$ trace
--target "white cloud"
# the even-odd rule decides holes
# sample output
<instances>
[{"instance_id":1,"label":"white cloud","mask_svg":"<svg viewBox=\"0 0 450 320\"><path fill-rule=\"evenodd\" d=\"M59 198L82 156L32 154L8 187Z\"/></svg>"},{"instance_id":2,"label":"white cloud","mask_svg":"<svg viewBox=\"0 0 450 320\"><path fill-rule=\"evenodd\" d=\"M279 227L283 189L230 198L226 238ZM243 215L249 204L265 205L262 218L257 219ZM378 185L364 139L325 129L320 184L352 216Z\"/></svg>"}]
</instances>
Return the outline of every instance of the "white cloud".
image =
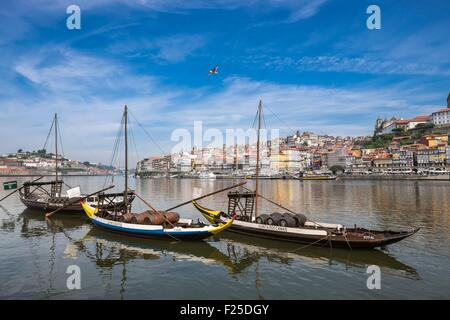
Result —
<instances>
[{"instance_id":1,"label":"white cloud","mask_svg":"<svg viewBox=\"0 0 450 320\"><path fill-rule=\"evenodd\" d=\"M306 0L306 1L299 0L299 1L292 2L293 7L292 8L292 12L289 17L287 21L290 22L294 22L305 19L309 18L317 14L320 9L328 0L320 0L310 1Z\"/></svg>"},{"instance_id":2,"label":"white cloud","mask_svg":"<svg viewBox=\"0 0 450 320\"><path fill-rule=\"evenodd\" d=\"M400 62L391 60L369 59L362 57L354 58L330 56L315 56L313 57L307 56L301 58L294 63L299 70L316 71L349 72L355 73L378 74L407 74L430 75L450 75L450 70L444 70L438 67L438 66L422 63Z\"/></svg>"},{"instance_id":3,"label":"white cloud","mask_svg":"<svg viewBox=\"0 0 450 320\"><path fill-rule=\"evenodd\" d=\"M137 74L133 70L110 59L84 54L71 49L48 47L44 50L37 50L32 55L19 57L14 67L17 73L29 80L29 86L18 95L0 100L3 118L7 120L0 129L2 139L1 153L14 151L19 148L26 149L39 149L43 144L53 112L58 112L62 121L64 148L69 157L92 161L108 162L124 104L128 105L134 114L165 150L170 150L173 143L169 141L172 131L178 128L192 129L193 122L201 120L205 128L232 129L248 129L252 124L259 99L263 100L268 128L283 128L281 134L287 134L294 130L311 130L323 133L345 135L371 134L374 119L379 115L411 116L426 113L440 107L432 105L433 97L423 96L423 91L408 91L403 88L391 87L382 89L366 88L338 88L306 85L280 84L268 81L258 81L238 76L226 78L220 89L176 87L164 85L158 78ZM141 156L160 153L159 149L149 142L149 138L135 124L134 129ZM15 133L13 138L8 138L11 132ZM34 94L27 94L31 90L35 90Z\"/></svg>"},{"instance_id":4,"label":"white cloud","mask_svg":"<svg viewBox=\"0 0 450 320\"><path fill-rule=\"evenodd\" d=\"M203 46L205 42L205 37L200 35L176 35L174 36L164 37L156 40L155 44L158 49L158 58L159 58L172 63L179 62L183 60L195 50Z\"/></svg>"},{"instance_id":5,"label":"white cloud","mask_svg":"<svg viewBox=\"0 0 450 320\"><path fill-rule=\"evenodd\" d=\"M392 74L415 75L442 76L450 76L450 68L434 64L414 62L392 60L379 58L353 57L346 57L322 55L316 56L304 56L298 59L291 57L261 55L257 55L242 59L247 63L265 67L280 71L281 70L313 71L324 72L341 72L365 74Z\"/></svg>"}]
</instances>

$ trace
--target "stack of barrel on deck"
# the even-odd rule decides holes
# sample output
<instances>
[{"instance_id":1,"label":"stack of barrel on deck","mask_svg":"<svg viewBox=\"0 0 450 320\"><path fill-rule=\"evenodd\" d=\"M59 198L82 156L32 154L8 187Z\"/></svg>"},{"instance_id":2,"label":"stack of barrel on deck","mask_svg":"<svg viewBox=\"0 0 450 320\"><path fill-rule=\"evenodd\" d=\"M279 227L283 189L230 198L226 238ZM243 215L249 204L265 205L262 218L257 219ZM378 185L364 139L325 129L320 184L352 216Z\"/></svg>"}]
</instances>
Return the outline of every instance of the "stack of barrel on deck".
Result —
<instances>
[{"instance_id":1,"label":"stack of barrel on deck","mask_svg":"<svg viewBox=\"0 0 450 320\"><path fill-rule=\"evenodd\" d=\"M256 219L257 224L263 224L280 226L285 227L303 227L307 220L306 216L302 214L297 213L295 214L287 212L283 213L275 212L269 215L265 214L259 215Z\"/></svg>"},{"instance_id":2,"label":"stack of barrel on deck","mask_svg":"<svg viewBox=\"0 0 450 320\"><path fill-rule=\"evenodd\" d=\"M161 225L165 223L174 224L178 222L180 218L179 214L175 212L153 211L146 211L141 213L135 214L137 213L127 213L121 216L119 219L120 222L131 223L135 224L156 225Z\"/></svg>"}]
</instances>

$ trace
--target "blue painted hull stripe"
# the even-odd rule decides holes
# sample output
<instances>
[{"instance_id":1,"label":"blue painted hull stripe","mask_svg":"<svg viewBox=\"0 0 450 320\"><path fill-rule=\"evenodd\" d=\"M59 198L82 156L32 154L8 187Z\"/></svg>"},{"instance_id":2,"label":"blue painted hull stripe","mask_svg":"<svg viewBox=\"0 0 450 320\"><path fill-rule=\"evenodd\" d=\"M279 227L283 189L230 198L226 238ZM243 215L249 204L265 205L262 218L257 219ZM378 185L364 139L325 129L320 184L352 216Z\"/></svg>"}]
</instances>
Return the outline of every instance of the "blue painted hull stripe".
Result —
<instances>
[{"instance_id":1,"label":"blue painted hull stripe","mask_svg":"<svg viewBox=\"0 0 450 320\"><path fill-rule=\"evenodd\" d=\"M176 232L178 231L170 232L166 232L162 230L141 230L130 228L125 228L108 224L106 224L96 220L92 220L95 224L101 227L108 229L116 230L118 231L136 234L153 235L174 235L172 236L180 235L178 236L185 235L198 235L209 234L209 232L207 231L188 231Z\"/></svg>"}]
</instances>

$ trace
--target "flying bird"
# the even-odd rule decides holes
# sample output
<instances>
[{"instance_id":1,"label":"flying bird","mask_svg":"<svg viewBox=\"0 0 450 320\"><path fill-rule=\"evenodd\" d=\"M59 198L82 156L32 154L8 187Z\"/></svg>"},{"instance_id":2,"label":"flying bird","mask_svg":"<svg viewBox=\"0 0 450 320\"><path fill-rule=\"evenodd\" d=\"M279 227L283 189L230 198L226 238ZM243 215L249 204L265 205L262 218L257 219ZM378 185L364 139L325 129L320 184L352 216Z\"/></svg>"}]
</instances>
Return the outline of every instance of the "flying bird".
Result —
<instances>
[{"instance_id":1,"label":"flying bird","mask_svg":"<svg viewBox=\"0 0 450 320\"><path fill-rule=\"evenodd\" d=\"M218 67L220 66L216 65L215 67L208 71L208 75L213 75L218 74Z\"/></svg>"}]
</instances>

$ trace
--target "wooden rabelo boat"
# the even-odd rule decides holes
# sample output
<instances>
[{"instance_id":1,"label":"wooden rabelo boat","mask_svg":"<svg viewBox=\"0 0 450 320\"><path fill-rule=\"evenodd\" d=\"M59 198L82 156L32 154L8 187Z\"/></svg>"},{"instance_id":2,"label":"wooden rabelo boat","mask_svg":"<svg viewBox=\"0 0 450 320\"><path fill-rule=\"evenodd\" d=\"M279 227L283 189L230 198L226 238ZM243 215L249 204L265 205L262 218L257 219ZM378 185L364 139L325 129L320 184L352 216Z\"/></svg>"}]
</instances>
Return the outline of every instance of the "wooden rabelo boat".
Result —
<instances>
[{"instance_id":1,"label":"wooden rabelo boat","mask_svg":"<svg viewBox=\"0 0 450 320\"><path fill-rule=\"evenodd\" d=\"M21 202L29 208L40 209L47 212L62 209L60 210L69 213L79 213L84 211L78 200L84 199L85 195L81 194L76 196L72 196L61 194L63 181L61 180L52 180L54 181L42 182L25 182L22 188L18 191ZM104 196L110 197L110 201L103 204L104 208L122 207L124 204L123 193L109 193ZM93 195L86 198L86 202L91 206L95 207L99 206L98 196ZM129 192L127 197L129 202L132 202L135 196L133 192Z\"/></svg>"},{"instance_id":2,"label":"wooden rabelo boat","mask_svg":"<svg viewBox=\"0 0 450 320\"><path fill-rule=\"evenodd\" d=\"M206 225L200 222L195 222L191 219L183 219L173 212L169 212L149 211L137 214L127 213L116 217L113 212L108 212L108 210L101 210L92 207L83 200L80 202L86 214L97 227L110 231L124 235L136 237L170 240L194 240L203 239L217 234L230 227L234 220L230 218L226 219L218 225ZM176 217L172 223L169 219L170 215Z\"/></svg>"},{"instance_id":3,"label":"wooden rabelo boat","mask_svg":"<svg viewBox=\"0 0 450 320\"><path fill-rule=\"evenodd\" d=\"M251 215L236 215L236 220L228 230L231 232L270 239L331 247L342 247L352 249L367 249L385 246L399 241L412 235L417 232L419 228L408 231L392 231L388 230L384 231L371 230L359 227L348 228L340 224L325 223L309 221L301 214L294 214L290 212L284 213L274 213L270 215L262 214L255 219L252 219ZM224 221L222 219L227 219L230 215L220 211L212 210L202 206L198 202L193 201L194 206L203 214L206 219L212 223ZM246 195L238 194L239 198Z\"/></svg>"},{"instance_id":4,"label":"wooden rabelo boat","mask_svg":"<svg viewBox=\"0 0 450 320\"><path fill-rule=\"evenodd\" d=\"M237 191L228 193L228 213L209 209L201 205L196 201L191 202L203 215L210 223L220 223L234 216L236 220L228 231L251 236L301 243L301 244L354 249L367 249L386 246L406 238L416 233L420 228L407 231L374 230L358 227L347 227L341 224L314 222L302 214L293 211L273 201L262 196L258 191L260 136L262 105L261 100L258 109L258 124L256 166L256 190L243 192ZM283 209L284 213L275 212L271 214L258 214L258 198L262 198Z\"/></svg>"},{"instance_id":5,"label":"wooden rabelo boat","mask_svg":"<svg viewBox=\"0 0 450 320\"><path fill-rule=\"evenodd\" d=\"M182 219L178 213L170 211L179 206L164 211L160 211L156 209L136 193L134 194L145 203L151 210L139 213L131 213L131 204L127 203L127 197L124 197L125 201L125 205L114 210L104 209L105 207L95 208L90 205L83 198L80 203L86 214L96 226L109 231L129 236L135 237L152 238L170 240L194 240L203 239L217 234L230 227L235 219L227 218L214 225L207 225L201 222L194 222L190 219ZM128 137L127 133L128 119L128 110L126 105L121 123L124 123L125 149L125 182L124 195L128 189ZM99 193L98 195L100 204L109 201Z\"/></svg>"},{"instance_id":6,"label":"wooden rabelo boat","mask_svg":"<svg viewBox=\"0 0 450 320\"><path fill-rule=\"evenodd\" d=\"M56 210L73 213L82 213L83 210L78 200L86 197L86 195L82 194L79 187L73 188L65 184L63 180L59 178L59 171L58 164L59 160L58 149L58 118L56 113L55 115L48 136L49 138L54 128L55 158L55 179L50 181L39 181L42 177L35 180L26 182L17 190L22 203L29 208L40 209L46 211L51 211ZM108 193L103 195L110 198L104 205L108 208L124 206L124 193ZM99 206L97 196L91 196L85 199L91 206L95 207ZM132 202L134 198L133 192L129 192L126 197L128 203ZM67 186L66 194L63 194L63 185ZM44 148L47 143L46 141Z\"/></svg>"}]
</instances>

